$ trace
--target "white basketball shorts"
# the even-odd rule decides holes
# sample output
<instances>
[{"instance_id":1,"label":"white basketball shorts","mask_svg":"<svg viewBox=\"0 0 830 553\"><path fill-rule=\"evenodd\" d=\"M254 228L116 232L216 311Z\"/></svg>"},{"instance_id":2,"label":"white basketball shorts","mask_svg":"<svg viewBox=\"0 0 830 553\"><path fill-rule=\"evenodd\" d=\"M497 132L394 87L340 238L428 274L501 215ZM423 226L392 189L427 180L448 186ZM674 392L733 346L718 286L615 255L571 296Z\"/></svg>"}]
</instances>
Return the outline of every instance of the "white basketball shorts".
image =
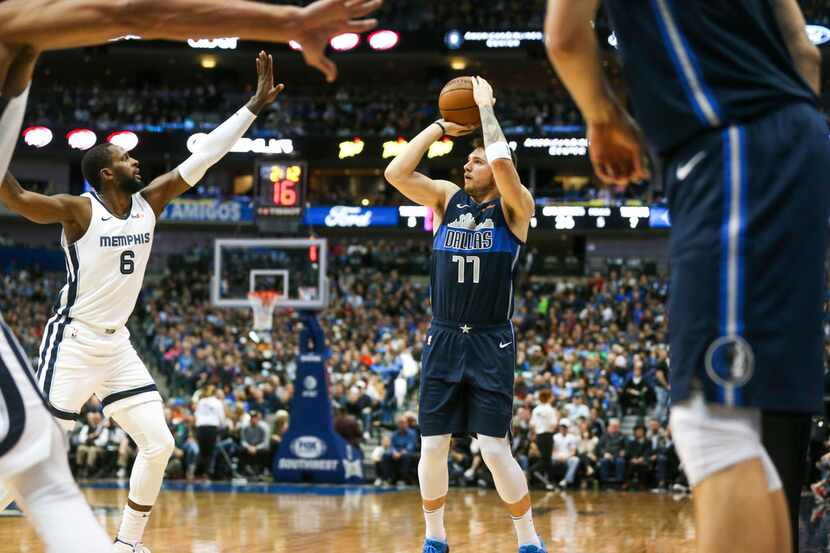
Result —
<instances>
[{"instance_id":1,"label":"white basketball shorts","mask_svg":"<svg viewBox=\"0 0 830 553\"><path fill-rule=\"evenodd\" d=\"M45 460L51 453L53 433L49 431L51 426L55 426L55 421L48 412L36 384L26 354L0 315L0 480L5 480Z\"/></svg>"},{"instance_id":2,"label":"white basketball shorts","mask_svg":"<svg viewBox=\"0 0 830 553\"><path fill-rule=\"evenodd\" d=\"M94 393L102 403L105 417L109 417L112 413L130 406L151 401L162 401L153 378L131 344L129 332L125 326L111 334L91 327L81 322L56 315L47 325L41 345L37 374L37 380L52 414L57 418L65 420L76 420L83 406Z\"/></svg>"}]
</instances>

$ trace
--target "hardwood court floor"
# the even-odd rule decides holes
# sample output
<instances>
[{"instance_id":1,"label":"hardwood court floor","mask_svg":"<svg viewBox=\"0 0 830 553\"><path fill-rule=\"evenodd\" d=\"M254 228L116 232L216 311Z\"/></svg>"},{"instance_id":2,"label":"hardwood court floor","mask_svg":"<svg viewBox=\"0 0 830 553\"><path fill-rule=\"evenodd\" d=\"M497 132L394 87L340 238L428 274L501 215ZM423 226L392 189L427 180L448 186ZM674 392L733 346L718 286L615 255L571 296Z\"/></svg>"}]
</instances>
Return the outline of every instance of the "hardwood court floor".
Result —
<instances>
[{"instance_id":1,"label":"hardwood court floor","mask_svg":"<svg viewBox=\"0 0 830 553\"><path fill-rule=\"evenodd\" d=\"M163 490L146 531L145 543L154 553L299 552L420 553L423 537L423 522L417 490L376 493L370 488L345 490L278 487L292 493L256 493L196 491L182 486L182 491ZM646 493L576 492L567 494L536 492L533 499L536 524L551 553L685 553L694 551L692 510L689 499L675 500L671 496ZM445 515L452 553L516 552L512 524L495 491L451 490ZM0 518L0 553L40 553L44 549L23 518ZM120 507L126 499L126 489L84 489L98 517L112 536L120 518ZM322 492L340 495L316 495Z\"/></svg>"}]
</instances>

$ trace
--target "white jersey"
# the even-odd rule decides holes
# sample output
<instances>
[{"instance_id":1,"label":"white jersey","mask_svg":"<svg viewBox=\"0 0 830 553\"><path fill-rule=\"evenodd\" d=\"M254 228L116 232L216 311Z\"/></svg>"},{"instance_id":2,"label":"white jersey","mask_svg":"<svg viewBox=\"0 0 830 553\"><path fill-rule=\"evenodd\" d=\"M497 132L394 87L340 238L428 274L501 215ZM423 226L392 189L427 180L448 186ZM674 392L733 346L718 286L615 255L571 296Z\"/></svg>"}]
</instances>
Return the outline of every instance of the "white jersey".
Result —
<instances>
[{"instance_id":1,"label":"white jersey","mask_svg":"<svg viewBox=\"0 0 830 553\"><path fill-rule=\"evenodd\" d=\"M126 218L119 218L110 212L95 191L82 194L91 200L92 212L90 224L85 234L73 244L67 244L65 233L61 234L61 242L66 258L68 278L67 283L61 290L56 315L68 321L76 320L93 328L109 332L113 332L124 327L134 308L143 283L146 267L151 253L156 217L150 205L139 192L132 195L132 207Z\"/></svg>"}]
</instances>

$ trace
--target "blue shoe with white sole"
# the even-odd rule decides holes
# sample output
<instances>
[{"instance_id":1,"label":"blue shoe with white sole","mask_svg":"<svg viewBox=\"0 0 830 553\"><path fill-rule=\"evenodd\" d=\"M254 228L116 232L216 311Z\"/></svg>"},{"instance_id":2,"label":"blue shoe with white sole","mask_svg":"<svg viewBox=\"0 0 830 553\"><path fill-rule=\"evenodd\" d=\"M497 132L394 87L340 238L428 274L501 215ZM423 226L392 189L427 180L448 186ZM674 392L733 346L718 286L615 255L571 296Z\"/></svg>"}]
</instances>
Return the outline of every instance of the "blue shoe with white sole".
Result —
<instances>
[{"instance_id":1,"label":"blue shoe with white sole","mask_svg":"<svg viewBox=\"0 0 830 553\"><path fill-rule=\"evenodd\" d=\"M449 553L449 548L448 544L440 541L427 538L424 542L423 549L422 553Z\"/></svg>"}]
</instances>

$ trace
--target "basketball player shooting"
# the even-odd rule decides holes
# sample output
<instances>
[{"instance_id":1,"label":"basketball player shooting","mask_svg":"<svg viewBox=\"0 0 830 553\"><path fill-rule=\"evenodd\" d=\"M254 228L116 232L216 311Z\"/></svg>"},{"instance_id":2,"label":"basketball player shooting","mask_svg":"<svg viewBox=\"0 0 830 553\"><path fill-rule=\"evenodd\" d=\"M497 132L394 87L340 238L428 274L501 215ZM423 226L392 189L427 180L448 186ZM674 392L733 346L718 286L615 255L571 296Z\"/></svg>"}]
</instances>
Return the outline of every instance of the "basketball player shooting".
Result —
<instances>
[{"instance_id":1,"label":"basketball player shooting","mask_svg":"<svg viewBox=\"0 0 830 553\"><path fill-rule=\"evenodd\" d=\"M67 430L72 429L84 403L94 394L102 401L105 416L113 418L138 445L138 454L132 471L129 495L114 547L115 552L147 552L140 542L152 507L158 495L166 466L175 444L165 421L162 401L152 377L132 346L125 325L137 301L152 246L155 223L167 204L197 184L209 168L220 160L248 129L262 109L274 101L285 85L274 85L273 59L261 51L257 59L258 88L249 102L197 144L197 152L172 171L145 185L140 174L139 162L118 146L103 144L91 148L82 159L83 174L94 190L79 196L63 195L47 196L25 191L8 172L0 192L0 200L11 210L38 224L62 223L61 242L67 259L68 281L60 293L57 310L44 331L36 377L51 412Z\"/></svg>"},{"instance_id":2,"label":"basketball player shooting","mask_svg":"<svg viewBox=\"0 0 830 553\"><path fill-rule=\"evenodd\" d=\"M824 365L823 312L828 216L830 212L828 127L816 107L820 78L820 54L806 36L804 19L796 0L746 0L742 2L607 0L603 3L618 39L626 84L638 122L659 160L671 214L671 426L676 448L694 493L698 551L709 553L779 553L797 549L796 521L812 413L823 413ZM551 60L585 117L593 167L602 181L621 185L644 178L643 151L635 124L614 96L602 70L598 39L591 25L600 1L549 0L545 40ZM783 483L792 517L789 523Z\"/></svg>"},{"instance_id":3,"label":"basketball player shooting","mask_svg":"<svg viewBox=\"0 0 830 553\"><path fill-rule=\"evenodd\" d=\"M528 484L519 465L513 457L507 437L512 415L516 344L511 320L518 257L535 210L531 194L521 183L509 147L495 115L493 91L488 82L478 77L473 78L473 96L479 109L484 141L472 150L464 167L464 189L448 181L433 179L414 171L431 145L444 135L459 136L471 133L476 126L463 126L441 119L419 133L385 170L386 179L409 199L434 210L435 231L431 271L431 303L434 316L423 353L419 413L419 422L423 437L418 471L426 528L423 553L447 553L449 549L444 524L444 509L448 487L447 461L452 433L472 433L478 436L482 456L493 476L497 491L513 518L520 553L541 553L545 549L534 528Z\"/></svg>"}]
</instances>

